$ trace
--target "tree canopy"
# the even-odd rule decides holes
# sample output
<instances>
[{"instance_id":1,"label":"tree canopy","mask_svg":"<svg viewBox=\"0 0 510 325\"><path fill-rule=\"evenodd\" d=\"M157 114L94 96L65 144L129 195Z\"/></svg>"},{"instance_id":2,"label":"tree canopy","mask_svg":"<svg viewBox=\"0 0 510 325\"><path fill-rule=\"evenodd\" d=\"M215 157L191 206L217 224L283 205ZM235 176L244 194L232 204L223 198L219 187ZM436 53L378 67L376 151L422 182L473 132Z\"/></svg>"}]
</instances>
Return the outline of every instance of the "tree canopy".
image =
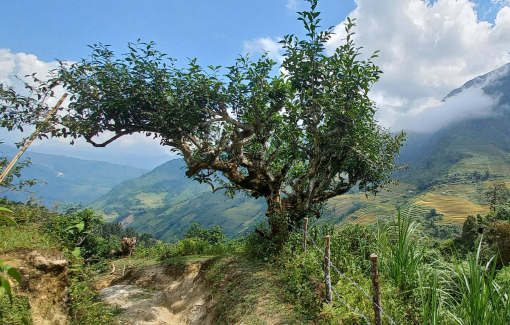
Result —
<instances>
[{"instance_id":1,"label":"tree canopy","mask_svg":"<svg viewBox=\"0 0 510 325\"><path fill-rule=\"evenodd\" d=\"M306 38L300 39L291 33L280 42L285 52L279 72L275 72L277 64L267 54L254 61L243 55L230 67L200 67L194 59L184 69L176 67L175 61L157 50L154 43L129 43L127 54L117 57L108 46L100 44L92 46L92 57L70 65L63 62L44 86L63 85L71 95L71 103L54 117L53 127L46 130L46 134L58 137L83 138L94 146L103 147L123 136L139 132L160 139L161 145L168 146L183 157L187 167L186 176L210 184L214 191L224 189L228 195L240 190L255 198L264 197L269 205L267 216L280 215L284 209L293 221L310 214L318 215L328 199L345 193L355 186L363 191L375 193L391 181L390 175L398 166L393 162L405 138L404 132L394 135L377 124L375 118L376 106L368 96L371 86L379 79L381 72L373 62L376 53L366 60L360 59L360 50L353 41L353 20L347 22L345 43L330 55L326 54L325 43L331 38L332 28L319 31L320 13L316 11L317 0L310 0L311 10L297 13L306 31ZM17 128L38 122L48 108L43 105L34 106L31 110L22 110L24 97L3 98L5 104L0 107L4 127ZM278 217L269 219L273 234L281 233L285 221ZM105 133L112 136L105 142L97 142L97 136Z\"/></svg>"}]
</instances>

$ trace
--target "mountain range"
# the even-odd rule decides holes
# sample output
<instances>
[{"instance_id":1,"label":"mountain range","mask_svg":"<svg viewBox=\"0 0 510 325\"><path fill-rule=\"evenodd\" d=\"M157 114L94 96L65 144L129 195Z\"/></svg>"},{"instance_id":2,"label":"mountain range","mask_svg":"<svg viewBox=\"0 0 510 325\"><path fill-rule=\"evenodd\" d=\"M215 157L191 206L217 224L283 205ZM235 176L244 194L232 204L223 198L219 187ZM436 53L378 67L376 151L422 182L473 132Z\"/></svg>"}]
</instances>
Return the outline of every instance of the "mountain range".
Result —
<instances>
[{"instance_id":1,"label":"mountain range","mask_svg":"<svg viewBox=\"0 0 510 325\"><path fill-rule=\"evenodd\" d=\"M495 102L491 111L481 117L462 119L431 134L409 133L407 145L402 148L399 163L408 164L408 169L394 174L401 184L391 187L391 192L382 192L375 197L367 197L362 193L353 192L331 199L321 221L366 223L375 221L377 217L393 213L396 207L408 202L422 209L434 208L445 217L443 223L462 223L468 214L488 212L483 197L483 190L494 181L503 179L510 185L510 78L510 64L469 81L461 87L450 92L443 100L446 104L475 89ZM82 201L103 214L108 221L121 223L138 231L153 234L156 238L171 241L180 236L195 221L207 229L219 224L230 237L240 236L265 220L266 203L263 199L256 200L240 194L231 199L220 193L212 193L209 186L188 179L184 173L185 163L180 159L171 160L150 171L117 165L64 158L60 161L51 162L49 157L31 154L34 164L24 175L28 178L51 180L47 185L40 185L36 188L45 200L59 200L63 202Z\"/></svg>"},{"instance_id":2,"label":"mountain range","mask_svg":"<svg viewBox=\"0 0 510 325\"><path fill-rule=\"evenodd\" d=\"M36 198L41 200L43 204L49 206L56 202L67 204L80 203L86 205L106 194L116 186L126 180L138 177L149 171L149 170L97 161L72 158L60 155L45 154L27 151L20 160L29 158L33 164L22 170L22 179L34 179L41 183L26 189L34 193ZM32 194L28 192L2 192L1 195L13 200L24 202ZM0 145L0 154L10 159L19 151L15 148L7 145Z\"/></svg>"}]
</instances>

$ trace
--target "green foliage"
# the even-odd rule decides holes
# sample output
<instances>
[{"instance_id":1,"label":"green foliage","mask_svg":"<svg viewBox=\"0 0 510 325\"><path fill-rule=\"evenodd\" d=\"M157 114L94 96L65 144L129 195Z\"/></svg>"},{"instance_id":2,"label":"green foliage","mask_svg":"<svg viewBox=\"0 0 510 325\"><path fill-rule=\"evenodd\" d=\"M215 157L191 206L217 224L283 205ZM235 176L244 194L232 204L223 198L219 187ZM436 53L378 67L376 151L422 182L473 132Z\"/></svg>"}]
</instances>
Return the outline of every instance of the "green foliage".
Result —
<instances>
[{"instance_id":1,"label":"green foliage","mask_svg":"<svg viewBox=\"0 0 510 325\"><path fill-rule=\"evenodd\" d=\"M1 297L5 294L7 294L12 305L13 301L13 295L11 290L11 286L6 276L7 275L18 282L19 283L21 283L21 277L17 269L13 268L8 265L3 263L1 259L0 262L0 297Z\"/></svg>"},{"instance_id":2,"label":"green foliage","mask_svg":"<svg viewBox=\"0 0 510 325\"><path fill-rule=\"evenodd\" d=\"M401 210L397 211L397 220L387 225L381 231L385 233L390 233L390 236L384 235L379 237L379 253L384 259L381 263L381 267L386 269L390 277L395 283L399 289L406 292L417 287L417 275L426 246L420 246L416 237L419 224L411 220L410 214L405 217L401 215Z\"/></svg>"},{"instance_id":3,"label":"green foliage","mask_svg":"<svg viewBox=\"0 0 510 325\"><path fill-rule=\"evenodd\" d=\"M223 70L219 67L202 68L193 58L185 69L176 68L174 61L156 49L153 42L128 43L128 53L117 58L110 47L102 44L92 46L92 58L73 64L62 62L48 82L42 82L40 87L32 90L33 94L43 96L51 93L53 86L62 85L72 94L69 106L55 116L51 127L41 134L74 139L81 137L95 146L104 147L122 136L138 132L161 138L161 143L182 154L187 166L187 176L232 196L237 191L245 191L249 196L266 199L271 217L282 208L279 201L282 191L286 192L292 218L298 220L310 214L319 216L324 204L329 198L346 193L353 187L372 193L392 182L390 174L399 167L394 161L406 136L402 133L394 135L377 124L375 117L376 107L367 94L382 72L372 61L377 53L362 61L360 50L353 42L354 22L349 19L346 25L346 42L328 56L325 47L333 32L332 28L319 31L320 13L316 11L317 1L312 0L308 11L298 13L307 34L302 41L292 34L284 37L281 43L285 53L281 67L286 73L275 74L276 63L265 54L254 62L247 56L239 57L234 65ZM47 105L35 105L36 99L18 95L11 89L2 89L2 98L5 104L0 107L0 115L6 120L1 124L10 129L22 128L26 124L37 124L37 118L48 111ZM95 143L95 137L106 132L114 132L112 138L102 143ZM284 228L270 221L271 235L277 236Z\"/></svg>"},{"instance_id":4,"label":"green foliage","mask_svg":"<svg viewBox=\"0 0 510 325\"><path fill-rule=\"evenodd\" d=\"M200 227L198 223L195 222L189 227L188 231L183 234L186 239L190 238L190 239L194 238L203 241L207 242L210 244L215 244L225 242L227 238L223 232L222 228L218 225L209 230Z\"/></svg>"},{"instance_id":5,"label":"green foliage","mask_svg":"<svg viewBox=\"0 0 510 325\"><path fill-rule=\"evenodd\" d=\"M117 324L115 317L117 310L111 307L105 302L101 300L99 293L92 289L92 284L90 280L87 276L82 274L81 276L74 277L71 285L69 289L69 308L70 306L69 314L71 323L78 325L86 325L93 324L104 325Z\"/></svg>"},{"instance_id":6,"label":"green foliage","mask_svg":"<svg viewBox=\"0 0 510 325\"><path fill-rule=\"evenodd\" d=\"M80 254L86 261L90 261L108 257L111 250L116 248L118 244L112 243L101 236L101 232L104 222L102 218L93 211L88 209L75 211L71 210L65 213L61 213L53 214L45 224L46 231L54 233L59 239L62 246L66 247L69 252L75 252Z\"/></svg>"},{"instance_id":7,"label":"green foliage","mask_svg":"<svg viewBox=\"0 0 510 325\"><path fill-rule=\"evenodd\" d=\"M7 275L14 279L19 283L21 283L21 277L17 269L13 268L6 264L5 265L1 259L0 262L0 298L5 294L7 294L12 306L13 302L13 297L10 284L6 276ZM7 224L11 224L16 225L15 221L11 218L1 214L12 213L14 212L4 207L0 207L0 221L6 222Z\"/></svg>"},{"instance_id":8,"label":"green foliage","mask_svg":"<svg viewBox=\"0 0 510 325\"><path fill-rule=\"evenodd\" d=\"M4 222L9 224L13 224L16 225L16 222L6 214L9 214L14 212L4 207L0 207L0 222Z\"/></svg>"},{"instance_id":9,"label":"green foliage","mask_svg":"<svg viewBox=\"0 0 510 325\"><path fill-rule=\"evenodd\" d=\"M256 260L262 260L267 261L271 259L277 252L277 247L274 241L269 240L258 233L253 232L245 236L245 245L244 250L248 256ZM268 233L269 231L267 224L264 222L259 225L258 229L263 233Z\"/></svg>"},{"instance_id":10,"label":"green foliage","mask_svg":"<svg viewBox=\"0 0 510 325\"><path fill-rule=\"evenodd\" d=\"M17 162L6 177L5 177L0 184L0 192L16 191L20 191L27 187L35 186L38 183L34 180L18 180L21 176L21 172L24 168L29 167L32 163L30 159L27 159L21 162ZM0 172L3 172L8 165L10 164L10 160L5 157L0 157ZM0 87L0 96L2 93L2 87ZM2 144L1 140L0 144Z\"/></svg>"},{"instance_id":11,"label":"green foliage","mask_svg":"<svg viewBox=\"0 0 510 325\"><path fill-rule=\"evenodd\" d=\"M491 211L495 211L497 206L504 205L510 198L510 190L503 181L497 181L484 193L487 202L491 207Z\"/></svg>"},{"instance_id":12,"label":"green foliage","mask_svg":"<svg viewBox=\"0 0 510 325\"><path fill-rule=\"evenodd\" d=\"M0 324L13 325L32 325L32 315L30 306L28 300L28 298L24 297L14 296L11 301L5 294L4 296L0 296Z\"/></svg>"},{"instance_id":13,"label":"green foliage","mask_svg":"<svg viewBox=\"0 0 510 325\"><path fill-rule=\"evenodd\" d=\"M221 227L216 226L212 229L208 230L200 227L197 223L193 223L184 235L185 239L179 241L173 244L165 245L164 250L160 258L163 259L167 259L177 257L196 255L212 255L216 256L234 252L241 250L243 246L243 242L239 239L235 240L228 239L223 233Z\"/></svg>"},{"instance_id":14,"label":"green foliage","mask_svg":"<svg viewBox=\"0 0 510 325\"><path fill-rule=\"evenodd\" d=\"M456 277L455 281L459 296L455 305L456 309L455 318L459 324L472 325L484 324L505 325L510 321L510 300L508 296L510 288L506 282L502 286L495 281L496 275L496 267L491 258L486 264L482 264L481 257L482 242L480 240L476 254L468 254L467 263L463 263L460 258L456 258L453 270Z\"/></svg>"}]
</instances>

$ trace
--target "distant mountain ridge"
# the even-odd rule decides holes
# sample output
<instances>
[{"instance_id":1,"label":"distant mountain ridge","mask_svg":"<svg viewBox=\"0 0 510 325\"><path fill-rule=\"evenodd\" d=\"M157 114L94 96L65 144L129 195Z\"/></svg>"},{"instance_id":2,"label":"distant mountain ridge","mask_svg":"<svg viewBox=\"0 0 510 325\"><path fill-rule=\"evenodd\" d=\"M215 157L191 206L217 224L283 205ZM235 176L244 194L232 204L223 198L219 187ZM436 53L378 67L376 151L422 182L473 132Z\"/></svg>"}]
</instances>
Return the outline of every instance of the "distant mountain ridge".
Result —
<instances>
[{"instance_id":1,"label":"distant mountain ridge","mask_svg":"<svg viewBox=\"0 0 510 325\"><path fill-rule=\"evenodd\" d=\"M266 205L263 199L255 200L240 194L232 200L221 193L212 193L207 185L196 183L186 178L183 168L184 161L173 160L138 178L126 181L95 202L92 207L104 212L111 221L123 222L141 232L148 232L161 239L172 240L186 230L191 223L196 222L205 227L212 227L218 223L222 226L231 238L244 233L263 220ZM491 179L510 177L510 110L506 110L505 106L510 106L510 64L470 81L444 98L445 101L471 87L481 87L487 95L499 97L497 114L486 118L466 120L451 125L433 134L423 135L411 135L408 145L403 148L398 162L409 162L410 169L395 173L395 177L410 186L417 186L420 191L426 191L437 185L483 181L487 176ZM325 217L340 220L337 210L352 210L348 208L343 209L341 204L329 210Z\"/></svg>"},{"instance_id":2,"label":"distant mountain ridge","mask_svg":"<svg viewBox=\"0 0 510 325\"><path fill-rule=\"evenodd\" d=\"M34 192L36 198L41 198L44 205L51 205L56 201L67 204L80 202L84 204L88 204L107 193L113 188L124 181L143 175L148 170L103 162L73 158L59 155L45 154L26 151L20 160L25 160L28 156L33 164L22 171L22 179L33 179L46 182L27 189ZM29 194L25 192L5 192L1 195L13 200L24 202ZM5 145L0 145L0 155L11 158L19 151L15 148Z\"/></svg>"},{"instance_id":3,"label":"distant mountain ridge","mask_svg":"<svg viewBox=\"0 0 510 325\"><path fill-rule=\"evenodd\" d=\"M232 199L220 193L212 193L210 186L187 178L184 173L185 164L182 159L174 159L135 179L127 180L93 203L91 207L103 212L108 220L122 223L134 228L140 232L152 233L156 238L170 241L181 236L191 223L196 222L205 227L212 227L219 224L230 237L241 235L263 219L266 208L265 201L248 198L242 194L238 194Z\"/></svg>"},{"instance_id":4,"label":"distant mountain ridge","mask_svg":"<svg viewBox=\"0 0 510 325\"><path fill-rule=\"evenodd\" d=\"M457 96L467 89L476 88L482 89L485 94L497 99L496 105L493 110L493 114L483 118L464 120L453 124L432 134L426 135L416 135L410 134L408 143L401 151L400 163L410 162L410 170L395 174L397 178L407 182L419 185L423 188L435 185L439 182L448 182L454 179L462 179L469 180L476 172L484 174L488 172L493 177L510 177L510 114L510 63L500 68L466 82L463 86L450 92L442 101L446 101L452 97Z\"/></svg>"}]
</instances>

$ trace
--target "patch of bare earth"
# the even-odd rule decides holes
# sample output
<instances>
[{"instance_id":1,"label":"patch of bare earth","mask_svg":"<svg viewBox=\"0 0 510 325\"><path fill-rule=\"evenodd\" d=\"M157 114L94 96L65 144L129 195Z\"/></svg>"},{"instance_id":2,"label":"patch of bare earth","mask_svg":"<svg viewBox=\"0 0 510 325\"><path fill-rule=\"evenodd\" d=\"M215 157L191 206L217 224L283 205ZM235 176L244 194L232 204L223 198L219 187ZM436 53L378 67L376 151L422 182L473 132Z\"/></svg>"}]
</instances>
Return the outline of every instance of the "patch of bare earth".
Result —
<instances>
[{"instance_id":1,"label":"patch of bare earth","mask_svg":"<svg viewBox=\"0 0 510 325\"><path fill-rule=\"evenodd\" d=\"M212 261L189 263L185 265L176 265L165 263L128 269L124 277L119 269L114 274L105 277L97 282L97 287L105 301L111 305L120 309L119 322L123 324L158 325L173 324L178 325L182 324L203 325L211 324L212 320L209 311L212 303L207 283L203 279L203 271Z\"/></svg>"},{"instance_id":2,"label":"patch of bare earth","mask_svg":"<svg viewBox=\"0 0 510 325\"><path fill-rule=\"evenodd\" d=\"M34 324L43 325L63 325L68 323L66 303L68 295L68 289L70 282L67 273L67 261L61 253L30 250L24 250L8 253L0 254L0 259L4 261L10 266L18 269L22 277L22 282L21 286L16 283L10 282L18 296L26 296L32 311L32 319Z\"/></svg>"}]
</instances>

